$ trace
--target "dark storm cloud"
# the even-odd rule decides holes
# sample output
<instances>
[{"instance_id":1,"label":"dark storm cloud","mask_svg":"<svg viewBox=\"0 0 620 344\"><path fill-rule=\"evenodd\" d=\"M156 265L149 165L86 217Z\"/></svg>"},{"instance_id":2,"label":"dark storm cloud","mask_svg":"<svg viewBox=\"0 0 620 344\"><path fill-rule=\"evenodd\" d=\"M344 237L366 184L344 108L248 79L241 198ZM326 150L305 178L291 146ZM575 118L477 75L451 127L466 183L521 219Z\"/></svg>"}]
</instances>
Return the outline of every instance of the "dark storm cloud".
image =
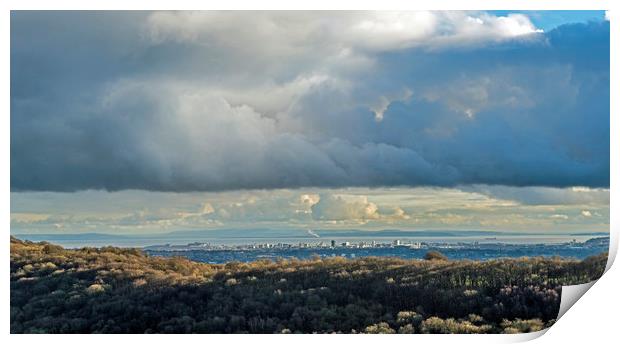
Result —
<instances>
[{"instance_id":1,"label":"dark storm cloud","mask_svg":"<svg viewBox=\"0 0 620 344\"><path fill-rule=\"evenodd\" d=\"M11 188L15 191L26 190L135 189L179 191L316 186L364 186L481 184L609 187L609 22L561 26L554 31L520 36L507 40L489 39L487 33L476 33L467 45L437 42L436 36L403 47L399 35L387 32L395 47L383 44L383 37L369 36L368 41L351 32L329 37L306 32L306 27L290 27L290 38L256 41L252 35L270 39L275 33L258 30L271 27L247 13L248 21L228 20L213 23L185 17L185 26L171 28L171 18L153 17L150 13L13 12L11 19Z\"/></svg>"}]
</instances>

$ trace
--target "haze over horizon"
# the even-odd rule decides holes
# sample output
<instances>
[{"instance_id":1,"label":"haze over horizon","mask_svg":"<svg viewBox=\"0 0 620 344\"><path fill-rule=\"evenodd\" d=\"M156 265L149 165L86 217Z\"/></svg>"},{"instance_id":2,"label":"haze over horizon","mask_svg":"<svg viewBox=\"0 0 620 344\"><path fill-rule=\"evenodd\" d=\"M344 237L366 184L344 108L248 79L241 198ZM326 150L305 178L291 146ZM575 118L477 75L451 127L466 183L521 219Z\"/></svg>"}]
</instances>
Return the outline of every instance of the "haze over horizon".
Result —
<instances>
[{"instance_id":1,"label":"haze over horizon","mask_svg":"<svg viewBox=\"0 0 620 344\"><path fill-rule=\"evenodd\" d=\"M87 233L134 234L217 228L382 229L464 229L569 233L609 231L610 126L609 23L603 11L305 12L154 12L11 11L11 233Z\"/></svg>"}]
</instances>

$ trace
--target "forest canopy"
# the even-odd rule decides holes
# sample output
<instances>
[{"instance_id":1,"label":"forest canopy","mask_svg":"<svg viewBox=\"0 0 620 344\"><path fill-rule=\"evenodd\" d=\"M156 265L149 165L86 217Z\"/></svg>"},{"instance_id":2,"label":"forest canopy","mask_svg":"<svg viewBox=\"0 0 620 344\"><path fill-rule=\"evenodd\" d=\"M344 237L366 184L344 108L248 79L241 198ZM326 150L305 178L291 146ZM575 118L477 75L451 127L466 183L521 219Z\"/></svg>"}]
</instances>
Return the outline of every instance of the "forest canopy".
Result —
<instances>
[{"instance_id":1,"label":"forest canopy","mask_svg":"<svg viewBox=\"0 0 620 344\"><path fill-rule=\"evenodd\" d=\"M165 258L148 256L139 249L123 249L114 247L67 249L45 242L35 243L11 238L11 333L514 333L539 331L553 324L559 310L561 286L587 282L600 277L606 265L607 254L579 260L541 257L484 261L447 261L432 253L428 260L411 260L369 257L356 259L332 258L263 260L247 263L208 264L195 262L179 257Z\"/></svg>"}]
</instances>

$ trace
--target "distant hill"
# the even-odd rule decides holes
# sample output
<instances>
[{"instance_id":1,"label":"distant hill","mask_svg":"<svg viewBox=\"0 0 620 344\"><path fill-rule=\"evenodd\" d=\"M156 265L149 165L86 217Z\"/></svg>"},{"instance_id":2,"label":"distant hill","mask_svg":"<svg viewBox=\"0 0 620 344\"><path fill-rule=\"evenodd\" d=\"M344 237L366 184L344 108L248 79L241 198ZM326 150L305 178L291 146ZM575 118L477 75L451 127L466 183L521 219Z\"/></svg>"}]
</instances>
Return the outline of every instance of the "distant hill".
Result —
<instances>
[{"instance_id":1,"label":"distant hill","mask_svg":"<svg viewBox=\"0 0 620 344\"><path fill-rule=\"evenodd\" d=\"M110 234L96 233L77 233L73 234L63 233L59 233L57 234L54 233L50 234L16 234L15 237L25 240L36 241L78 240L90 241L95 240L118 239L122 238L126 238L129 236L123 235Z\"/></svg>"}]
</instances>

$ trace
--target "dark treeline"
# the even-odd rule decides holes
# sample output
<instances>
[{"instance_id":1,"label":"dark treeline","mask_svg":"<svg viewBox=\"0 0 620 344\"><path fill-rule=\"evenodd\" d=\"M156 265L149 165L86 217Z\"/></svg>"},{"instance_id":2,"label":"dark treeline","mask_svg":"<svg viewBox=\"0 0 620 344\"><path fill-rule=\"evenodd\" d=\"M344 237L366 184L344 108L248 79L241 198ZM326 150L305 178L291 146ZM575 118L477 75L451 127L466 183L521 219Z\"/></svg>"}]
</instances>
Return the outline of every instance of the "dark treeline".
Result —
<instances>
[{"instance_id":1,"label":"dark treeline","mask_svg":"<svg viewBox=\"0 0 620 344\"><path fill-rule=\"evenodd\" d=\"M247 263L232 262L222 265L199 263L182 258L149 257L139 250L109 247L69 250L47 243L34 243L11 238L11 333L314 333L511 333L537 331L551 325L558 314L561 286L587 282L599 277L605 269L607 255L591 257L581 261L556 258L528 258L485 261L448 261L435 254L430 254L427 260L407 260L391 258L329 259L262 261Z\"/></svg>"}]
</instances>

